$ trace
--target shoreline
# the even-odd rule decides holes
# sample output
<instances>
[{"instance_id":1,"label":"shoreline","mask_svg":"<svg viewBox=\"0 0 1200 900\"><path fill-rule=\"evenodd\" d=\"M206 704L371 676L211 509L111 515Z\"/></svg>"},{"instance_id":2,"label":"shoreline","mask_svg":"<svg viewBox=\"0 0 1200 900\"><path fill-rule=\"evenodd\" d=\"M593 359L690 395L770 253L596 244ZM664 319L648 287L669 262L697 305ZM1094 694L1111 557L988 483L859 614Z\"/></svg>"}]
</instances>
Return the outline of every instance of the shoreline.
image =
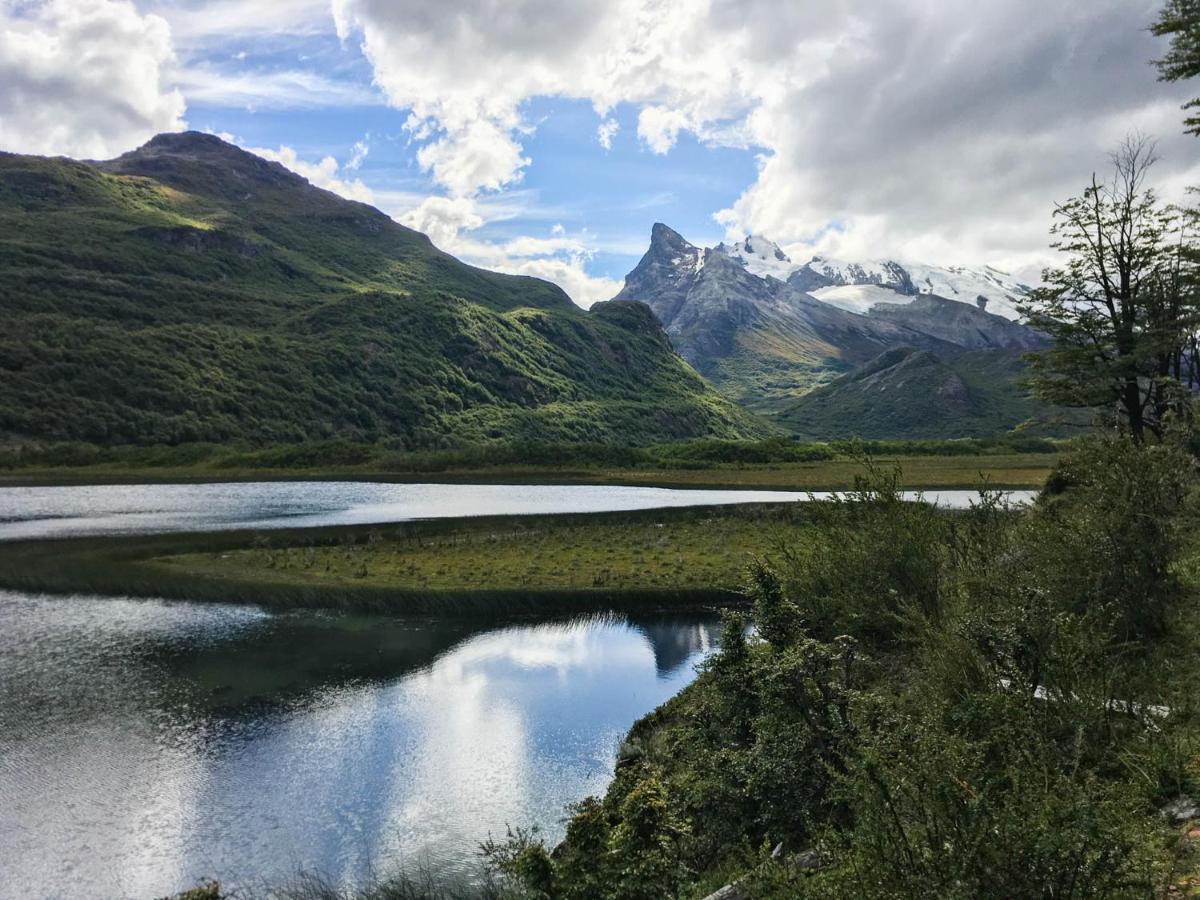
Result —
<instances>
[{"instance_id":1,"label":"shoreline","mask_svg":"<svg viewBox=\"0 0 1200 900\"><path fill-rule=\"evenodd\" d=\"M255 605L276 609L303 608L348 609L424 617L526 618L595 612L645 612L730 606L743 602L737 585L731 583L669 587L628 584L609 586L524 585L437 587L332 581L323 583L233 572L228 574L171 566L171 558L194 557L214 559L267 546L282 553L311 547L360 552L378 542L449 540L456 543L468 537L508 531L521 538L536 534L555 535L566 530L687 525L731 519L768 527L772 517L794 510L792 502L773 504L682 507L610 512L415 520L401 523L108 536L43 538L0 542L0 590L63 595L80 594Z\"/></svg>"},{"instance_id":2,"label":"shoreline","mask_svg":"<svg viewBox=\"0 0 1200 900\"><path fill-rule=\"evenodd\" d=\"M388 471L370 467L296 468L231 468L226 470L192 467L105 468L101 467L46 467L0 470L0 489L16 487L88 486L114 484L196 484L295 481L350 481L407 484L429 483L518 485L523 484L595 485L641 487L815 491L849 489L863 469L860 462L851 458L805 462L748 464L679 468L512 466L422 471ZM981 485L981 474L991 479L988 486L999 489L1040 488L1061 454L1051 453L1004 453L971 455L883 455L875 457L876 464L901 466L908 489L973 489Z\"/></svg>"}]
</instances>

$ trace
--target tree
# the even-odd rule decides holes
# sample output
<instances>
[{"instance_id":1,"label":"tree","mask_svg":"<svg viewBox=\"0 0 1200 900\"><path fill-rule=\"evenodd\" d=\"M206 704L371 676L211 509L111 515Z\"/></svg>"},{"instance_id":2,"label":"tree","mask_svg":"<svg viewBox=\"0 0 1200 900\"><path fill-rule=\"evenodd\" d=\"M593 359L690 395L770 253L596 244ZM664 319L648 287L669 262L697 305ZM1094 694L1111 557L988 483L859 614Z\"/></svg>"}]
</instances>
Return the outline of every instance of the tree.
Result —
<instances>
[{"instance_id":1,"label":"tree","mask_svg":"<svg viewBox=\"0 0 1200 900\"><path fill-rule=\"evenodd\" d=\"M1169 414L1186 410L1187 388L1195 384L1196 372L1194 354L1197 310L1188 234L1179 212L1161 203L1146 179L1155 159L1153 143L1141 136L1128 138L1112 157L1112 179L1102 182L1094 176L1082 195L1055 206L1052 247L1068 256L1066 265L1043 272L1045 286L1035 291L1022 309L1032 325L1052 337L1051 349L1031 356L1031 385L1040 398L1059 405L1111 410L1117 423L1140 443L1148 432L1160 436Z\"/></svg>"},{"instance_id":2,"label":"tree","mask_svg":"<svg viewBox=\"0 0 1200 900\"><path fill-rule=\"evenodd\" d=\"M1164 57L1156 61L1161 80L1173 82L1192 78L1200 74L1200 0L1169 0L1151 30L1156 36L1170 36L1170 48ZM1184 120L1189 133L1200 135L1200 116L1189 116ZM1200 97L1185 103L1183 109L1188 110L1200 107Z\"/></svg>"}]
</instances>

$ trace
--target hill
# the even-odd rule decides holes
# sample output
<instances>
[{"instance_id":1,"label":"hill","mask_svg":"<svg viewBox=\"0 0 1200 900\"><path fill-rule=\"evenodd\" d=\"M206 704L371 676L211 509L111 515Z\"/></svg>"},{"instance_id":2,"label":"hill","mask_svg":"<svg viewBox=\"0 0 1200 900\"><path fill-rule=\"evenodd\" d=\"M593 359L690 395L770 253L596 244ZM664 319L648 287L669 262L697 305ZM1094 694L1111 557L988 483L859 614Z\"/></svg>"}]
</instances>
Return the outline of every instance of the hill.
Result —
<instances>
[{"instance_id":1,"label":"hill","mask_svg":"<svg viewBox=\"0 0 1200 900\"><path fill-rule=\"evenodd\" d=\"M1046 407L1028 398L1018 384L1026 369L1019 351L970 351L944 359L926 351L903 348L888 351L856 370L814 390L780 413L777 421L802 438L828 440L858 437L875 439L990 437L1029 421L1046 419ZM1041 425L1034 434L1057 430Z\"/></svg>"},{"instance_id":2,"label":"hill","mask_svg":"<svg viewBox=\"0 0 1200 900\"><path fill-rule=\"evenodd\" d=\"M748 437L770 429L711 390L674 352L653 315L639 305L612 301L583 312L558 288L542 280L491 273L463 264L379 211L321 190L280 165L260 159L209 134L164 134L113 161L89 162L0 154L0 366L0 438L9 442L75 440L96 443L271 442L343 437L418 446L498 440L611 441L634 443L699 436Z\"/></svg>"}]
</instances>

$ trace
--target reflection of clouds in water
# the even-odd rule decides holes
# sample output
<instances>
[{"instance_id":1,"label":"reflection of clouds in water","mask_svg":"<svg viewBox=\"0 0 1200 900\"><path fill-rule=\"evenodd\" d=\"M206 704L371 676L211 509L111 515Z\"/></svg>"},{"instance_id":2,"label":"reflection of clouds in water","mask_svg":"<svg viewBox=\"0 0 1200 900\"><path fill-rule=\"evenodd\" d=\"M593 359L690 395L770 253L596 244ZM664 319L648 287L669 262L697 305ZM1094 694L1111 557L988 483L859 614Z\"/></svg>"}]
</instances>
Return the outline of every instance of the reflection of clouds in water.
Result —
<instances>
[{"instance_id":1,"label":"reflection of clouds in water","mask_svg":"<svg viewBox=\"0 0 1200 900\"><path fill-rule=\"evenodd\" d=\"M397 522L421 519L492 515L573 513L745 503L804 501L810 496L804 492L761 490L672 489L638 486L560 485L396 484L364 482L248 482L240 483L31 487L4 488L5 514L0 520L0 540L66 535L320 526ZM973 490L926 491L925 500L945 506L962 507L979 496ZM1031 499L1032 491L1009 492L1014 501Z\"/></svg>"},{"instance_id":2,"label":"reflection of clouds in water","mask_svg":"<svg viewBox=\"0 0 1200 900\"><path fill-rule=\"evenodd\" d=\"M311 613L274 616L233 608L75 599L66 602L0 594L0 682L21 669L24 686L60 709L33 722L33 708L0 691L0 719L20 717L0 738L0 858L7 860L0 898L47 895L162 896L210 875L232 885L260 878L279 881L304 865L348 885L401 859L445 872L473 872L478 841L511 825L539 824L557 838L565 804L605 789L616 743L634 719L661 703L691 678L691 665L662 676L645 631L613 618L505 628L477 635L450 647L426 627L378 619L394 644L427 649L429 663L412 669L410 656L395 677L357 680L327 674L317 683L303 669L319 645L329 672L355 672L365 646L325 620L314 645ZM218 668L229 696L263 697L263 685L279 685L279 657L263 662L264 643L292 651L301 690L213 715L211 704L186 702L190 673ZM655 625L655 640L686 648L696 641L694 619ZM191 666L163 665L163 648L186 645L200 660ZM34 650L6 652L27 638L53 660L45 664ZM344 626L363 631L362 617Z\"/></svg>"}]
</instances>

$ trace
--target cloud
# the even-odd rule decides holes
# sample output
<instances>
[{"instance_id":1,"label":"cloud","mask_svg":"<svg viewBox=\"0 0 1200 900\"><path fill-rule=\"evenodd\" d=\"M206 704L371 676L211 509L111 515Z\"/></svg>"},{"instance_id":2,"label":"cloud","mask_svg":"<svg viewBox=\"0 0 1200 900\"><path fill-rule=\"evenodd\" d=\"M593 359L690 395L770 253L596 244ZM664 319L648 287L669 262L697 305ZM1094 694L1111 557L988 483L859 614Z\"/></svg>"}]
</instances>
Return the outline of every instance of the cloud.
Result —
<instances>
[{"instance_id":1,"label":"cloud","mask_svg":"<svg viewBox=\"0 0 1200 900\"><path fill-rule=\"evenodd\" d=\"M476 238L471 235L486 224L508 217L512 211L499 206L490 209L486 201L463 197L428 197L406 211L393 215L398 222L428 235L436 246L471 264L495 271L542 278L561 286L577 304L585 308L600 300L610 299L621 289L621 281L588 275L586 267L594 252L584 236L570 236L560 223L552 226L548 237L521 236L504 241L489 241Z\"/></svg>"},{"instance_id":2,"label":"cloud","mask_svg":"<svg viewBox=\"0 0 1200 900\"><path fill-rule=\"evenodd\" d=\"M456 243L461 232L476 230L484 224L484 219L477 209L474 201L467 198L435 197L427 197L416 207L393 217L399 222L428 235L437 247L447 249Z\"/></svg>"},{"instance_id":3,"label":"cloud","mask_svg":"<svg viewBox=\"0 0 1200 900\"><path fill-rule=\"evenodd\" d=\"M190 102L220 107L240 107L250 109L280 109L341 108L380 105L383 99L370 87L355 82L331 78L314 71L299 69L260 71L249 68L231 70L205 63L197 63L180 68L175 82Z\"/></svg>"},{"instance_id":4,"label":"cloud","mask_svg":"<svg viewBox=\"0 0 1200 900\"><path fill-rule=\"evenodd\" d=\"M602 120L597 129L597 138L602 147L607 150L611 149L613 140L619 130L620 126L617 120L609 118Z\"/></svg>"},{"instance_id":5,"label":"cloud","mask_svg":"<svg viewBox=\"0 0 1200 900\"><path fill-rule=\"evenodd\" d=\"M647 106L640 111L638 119L638 134L655 154L666 154L674 145L680 130L688 127L688 119L683 113L657 106Z\"/></svg>"},{"instance_id":6,"label":"cloud","mask_svg":"<svg viewBox=\"0 0 1200 900\"><path fill-rule=\"evenodd\" d=\"M551 96L589 100L599 115L598 138L606 147L612 138L610 111L622 103L638 109L638 136L652 153L669 154L683 131L705 142L755 148L761 157L757 178L731 206L716 213L732 232L761 231L798 250L861 255L918 254L941 261L1028 264L1045 251L1050 205L1076 191L1126 131L1138 127L1163 137L1161 175L1170 184L1184 183L1196 146L1181 136L1177 107L1187 90L1157 83L1149 61L1164 49L1147 31L1161 0L1089 0L1087 4L1045 3L1040 0L882 0L868 4L772 0L452 0L418 5L379 0L332 0L342 40L359 42L389 103L414 113L422 163L435 182L453 196L470 196L514 185L529 165L522 108L532 97Z\"/></svg>"},{"instance_id":7,"label":"cloud","mask_svg":"<svg viewBox=\"0 0 1200 900\"><path fill-rule=\"evenodd\" d=\"M369 145L366 138L358 141L353 145L351 158L344 164L344 169L348 171L355 171L359 169L369 153Z\"/></svg>"},{"instance_id":8,"label":"cloud","mask_svg":"<svg viewBox=\"0 0 1200 900\"><path fill-rule=\"evenodd\" d=\"M479 119L462 124L449 127L441 137L420 148L417 154L417 160L422 169L431 174L435 182L445 187L455 196L468 196L483 190L498 190L521 180L521 170L531 161L522 155L520 146L506 129L487 119Z\"/></svg>"},{"instance_id":9,"label":"cloud","mask_svg":"<svg viewBox=\"0 0 1200 900\"><path fill-rule=\"evenodd\" d=\"M297 153L292 147L284 145L275 150L269 148L243 147L247 151L268 160L279 162L287 168L305 178L314 185L339 195L347 199L368 203L375 203L374 192L358 178L348 180L342 177L339 164L333 156L326 156L319 161L314 163L300 159Z\"/></svg>"},{"instance_id":10,"label":"cloud","mask_svg":"<svg viewBox=\"0 0 1200 900\"><path fill-rule=\"evenodd\" d=\"M169 27L161 17L142 14L127 0L51 0L34 3L0 0L0 150L106 159L139 145L156 133L184 128L185 99L171 81L175 60Z\"/></svg>"}]
</instances>

